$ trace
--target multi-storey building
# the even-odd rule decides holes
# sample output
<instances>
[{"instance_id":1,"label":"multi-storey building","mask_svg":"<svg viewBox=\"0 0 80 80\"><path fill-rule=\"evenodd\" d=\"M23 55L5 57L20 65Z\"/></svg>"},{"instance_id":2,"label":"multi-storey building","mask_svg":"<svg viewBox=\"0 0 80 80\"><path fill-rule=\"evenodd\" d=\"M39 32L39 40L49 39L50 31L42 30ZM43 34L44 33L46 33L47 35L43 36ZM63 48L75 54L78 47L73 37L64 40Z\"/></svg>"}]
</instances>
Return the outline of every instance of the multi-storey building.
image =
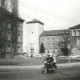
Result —
<instances>
[{"instance_id":1,"label":"multi-storey building","mask_svg":"<svg viewBox=\"0 0 80 80\"><path fill-rule=\"evenodd\" d=\"M23 49L22 51L23 48L22 45L23 47L23 20L18 17L18 0L0 0L0 57L12 57L17 54L20 53L22 53Z\"/></svg>"},{"instance_id":2,"label":"multi-storey building","mask_svg":"<svg viewBox=\"0 0 80 80\"><path fill-rule=\"evenodd\" d=\"M61 30L56 30L44 31L43 29L43 25L45 25L41 22L35 19L29 22L27 22L26 32L25 37L26 35L25 40L25 45L23 46L24 50L24 52L28 52L30 54L35 53L33 54L38 54L41 48L41 45L42 43L45 49L45 54L49 53L47 52L55 53L55 55L61 54L59 55L65 55L67 56L74 53L75 54L79 54L80 52L80 25L75 26L70 28L71 29Z\"/></svg>"},{"instance_id":3,"label":"multi-storey building","mask_svg":"<svg viewBox=\"0 0 80 80\"><path fill-rule=\"evenodd\" d=\"M70 34L71 42L72 54L79 54L80 56L80 24L75 26L74 26L70 28Z\"/></svg>"},{"instance_id":4,"label":"multi-storey building","mask_svg":"<svg viewBox=\"0 0 80 80\"><path fill-rule=\"evenodd\" d=\"M70 34L69 30L52 30L50 31L43 31L43 32L40 36L40 44L43 43L45 49L45 53L51 52L51 53L55 52L56 54L56 55L60 53L62 50L64 55L68 55L68 48L67 50L68 45L70 42Z\"/></svg>"},{"instance_id":5,"label":"multi-storey building","mask_svg":"<svg viewBox=\"0 0 80 80\"><path fill-rule=\"evenodd\" d=\"M12 57L18 53L21 53L22 52L23 38L23 20L18 17L12 13L1 7L0 8L0 57Z\"/></svg>"}]
</instances>

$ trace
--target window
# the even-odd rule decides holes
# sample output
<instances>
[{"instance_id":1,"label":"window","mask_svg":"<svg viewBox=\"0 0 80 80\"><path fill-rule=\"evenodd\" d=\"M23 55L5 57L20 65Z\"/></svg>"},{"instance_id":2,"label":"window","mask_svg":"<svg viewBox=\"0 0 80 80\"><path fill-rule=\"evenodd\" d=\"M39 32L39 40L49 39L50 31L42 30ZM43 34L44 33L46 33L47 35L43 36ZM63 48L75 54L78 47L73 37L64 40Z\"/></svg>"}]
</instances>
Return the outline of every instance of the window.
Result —
<instances>
[{"instance_id":1,"label":"window","mask_svg":"<svg viewBox=\"0 0 80 80\"><path fill-rule=\"evenodd\" d=\"M12 23L8 22L8 28L11 28L11 24Z\"/></svg>"},{"instance_id":2,"label":"window","mask_svg":"<svg viewBox=\"0 0 80 80\"><path fill-rule=\"evenodd\" d=\"M60 38L57 38L57 42L60 41Z\"/></svg>"},{"instance_id":3,"label":"window","mask_svg":"<svg viewBox=\"0 0 80 80\"><path fill-rule=\"evenodd\" d=\"M76 36L76 30L73 30L72 32L72 36Z\"/></svg>"},{"instance_id":4,"label":"window","mask_svg":"<svg viewBox=\"0 0 80 80\"><path fill-rule=\"evenodd\" d=\"M52 47L53 49L55 45L55 44L53 42Z\"/></svg>"},{"instance_id":5,"label":"window","mask_svg":"<svg viewBox=\"0 0 80 80\"><path fill-rule=\"evenodd\" d=\"M80 45L80 38L78 38L77 41L77 45Z\"/></svg>"},{"instance_id":6,"label":"window","mask_svg":"<svg viewBox=\"0 0 80 80\"><path fill-rule=\"evenodd\" d=\"M43 41L45 40L43 39L42 39Z\"/></svg>"},{"instance_id":7,"label":"window","mask_svg":"<svg viewBox=\"0 0 80 80\"><path fill-rule=\"evenodd\" d=\"M10 47L10 45L7 46Z\"/></svg>"},{"instance_id":8,"label":"window","mask_svg":"<svg viewBox=\"0 0 80 80\"><path fill-rule=\"evenodd\" d=\"M67 39L70 41L70 38Z\"/></svg>"},{"instance_id":9,"label":"window","mask_svg":"<svg viewBox=\"0 0 80 80\"><path fill-rule=\"evenodd\" d=\"M55 34L54 31L53 34Z\"/></svg>"},{"instance_id":10,"label":"window","mask_svg":"<svg viewBox=\"0 0 80 80\"><path fill-rule=\"evenodd\" d=\"M10 47L6 48L9 50L6 51L10 52L11 50L11 48Z\"/></svg>"},{"instance_id":11,"label":"window","mask_svg":"<svg viewBox=\"0 0 80 80\"><path fill-rule=\"evenodd\" d=\"M58 33L57 31L56 34Z\"/></svg>"},{"instance_id":12,"label":"window","mask_svg":"<svg viewBox=\"0 0 80 80\"><path fill-rule=\"evenodd\" d=\"M20 42L20 34L18 37L18 42Z\"/></svg>"},{"instance_id":13,"label":"window","mask_svg":"<svg viewBox=\"0 0 80 80\"><path fill-rule=\"evenodd\" d=\"M50 44L48 43L47 43L48 45Z\"/></svg>"},{"instance_id":14,"label":"window","mask_svg":"<svg viewBox=\"0 0 80 80\"><path fill-rule=\"evenodd\" d=\"M69 33L67 30L66 33Z\"/></svg>"},{"instance_id":15,"label":"window","mask_svg":"<svg viewBox=\"0 0 80 80\"><path fill-rule=\"evenodd\" d=\"M20 46L18 46L18 52L20 52Z\"/></svg>"},{"instance_id":16,"label":"window","mask_svg":"<svg viewBox=\"0 0 80 80\"><path fill-rule=\"evenodd\" d=\"M19 24L18 26L18 30L21 30L21 28Z\"/></svg>"},{"instance_id":17,"label":"window","mask_svg":"<svg viewBox=\"0 0 80 80\"><path fill-rule=\"evenodd\" d=\"M77 30L77 36L80 36L80 30Z\"/></svg>"},{"instance_id":18,"label":"window","mask_svg":"<svg viewBox=\"0 0 80 80\"><path fill-rule=\"evenodd\" d=\"M62 33L64 33L63 31Z\"/></svg>"},{"instance_id":19,"label":"window","mask_svg":"<svg viewBox=\"0 0 80 80\"><path fill-rule=\"evenodd\" d=\"M6 39L10 40L11 38L10 34L8 34L8 38Z\"/></svg>"},{"instance_id":20,"label":"window","mask_svg":"<svg viewBox=\"0 0 80 80\"><path fill-rule=\"evenodd\" d=\"M49 42L49 37L48 40Z\"/></svg>"},{"instance_id":21,"label":"window","mask_svg":"<svg viewBox=\"0 0 80 80\"><path fill-rule=\"evenodd\" d=\"M7 52L10 52L11 50L10 44L8 44L7 47Z\"/></svg>"}]
</instances>

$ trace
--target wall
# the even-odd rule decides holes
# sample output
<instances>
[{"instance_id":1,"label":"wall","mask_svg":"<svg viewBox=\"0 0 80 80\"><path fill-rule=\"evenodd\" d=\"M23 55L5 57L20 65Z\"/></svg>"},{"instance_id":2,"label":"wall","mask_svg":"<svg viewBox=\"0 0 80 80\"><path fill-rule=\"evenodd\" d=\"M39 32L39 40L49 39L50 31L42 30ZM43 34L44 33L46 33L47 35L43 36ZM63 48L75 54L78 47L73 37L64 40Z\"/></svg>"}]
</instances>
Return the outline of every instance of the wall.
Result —
<instances>
[{"instance_id":1,"label":"wall","mask_svg":"<svg viewBox=\"0 0 80 80\"><path fill-rule=\"evenodd\" d=\"M31 24L26 24L26 28L24 29L27 29L23 31L25 31L24 34L25 35L23 39L25 38L26 39L22 42L24 42L23 45L23 49L24 51L22 52L26 52L29 53L30 56L31 49L30 51L31 47L31 46L34 47L34 54L39 54L39 35L42 33L43 29L43 25L38 23L29 23ZM32 43L33 45L30 44Z\"/></svg>"}]
</instances>

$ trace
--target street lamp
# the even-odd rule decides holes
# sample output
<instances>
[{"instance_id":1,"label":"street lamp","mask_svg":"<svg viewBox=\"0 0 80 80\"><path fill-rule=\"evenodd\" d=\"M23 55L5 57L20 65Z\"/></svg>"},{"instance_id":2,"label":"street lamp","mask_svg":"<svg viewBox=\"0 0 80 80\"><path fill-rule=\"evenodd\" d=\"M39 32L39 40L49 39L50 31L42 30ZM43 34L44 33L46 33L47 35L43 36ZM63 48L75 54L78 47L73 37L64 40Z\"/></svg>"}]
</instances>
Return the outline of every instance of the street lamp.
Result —
<instances>
[{"instance_id":1,"label":"street lamp","mask_svg":"<svg viewBox=\"0 0 80 80\"><path fill-rule=\"evenodd\" d=\"M70 64L70 57L69 56L71 47L69 43L68 46L68 61Z\"/></svg>"}]
</instances>

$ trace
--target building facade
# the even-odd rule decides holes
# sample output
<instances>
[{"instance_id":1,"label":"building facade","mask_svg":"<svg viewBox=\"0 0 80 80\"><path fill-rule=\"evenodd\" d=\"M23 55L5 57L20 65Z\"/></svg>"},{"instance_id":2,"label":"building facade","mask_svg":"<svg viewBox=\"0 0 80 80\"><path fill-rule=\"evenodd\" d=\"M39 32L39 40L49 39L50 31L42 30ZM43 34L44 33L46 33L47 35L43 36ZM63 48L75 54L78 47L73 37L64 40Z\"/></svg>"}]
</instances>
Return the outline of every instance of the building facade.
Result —
<instances>
[{"instance_id":1,"label":"building facade","mask_svg":"<svg viewBox=\"0 0 80 80\"><path fill-rule=\"evenodd\" d=\"M26 23L26 33L23 35L25 35L24 40L25 44L23 46L24 52L27 52L29 56L32 55L40 54L39 53L39 37L40 35L43 31L43 26L44 24L38 20L37 19L33 19L33 20Z\"/></svg>"},{"instance_id":2,"label":"building facade","mask_svg":"<svg viewBox=\"0 0 80 80\"><path fill-rule=\"evenodd\" d=\"M15 57L13 56L19 53L22 53L23 49L22 51L23 41L23 20L18 17L12 13L1 7L0 8L0 57Z\"/></svg>"},{"instance_id":3,"label":"building facade","mask_svg":"<svg viewBox=\"0 0 80 80\"><path fill-rule=\"evenodd\" d=\"M67 47L70 42L70 34L69 30L52 30L50 31L44 31L40 36L40 44L43 43L45 50L45 54L47 54L49 52L54 53L54 51L56 55L60 54L62 50L64 54L67 55L68 55L68 51L66 54L63 50L63 49L67 49Z\"/></svg>"},{"instance_id":4,"label":"building facade","mask_svg":"<svg viewBox=\"0 0 80 80\"><path fill-rule=\"evenodd\" d=\"M80 56L80 24L75 26L74 26L70 28L70 34L71 42L71 46L72 50L71 48L72 54L79 54Z\"/></svg>"},{"instance_id":5,"label":"building facade","mask_svg":"<svg viewBox=\"0 0 80 80\"><path fill-rule=\"evenodd\" d=\"M52 54L56 56L59 55L63 55L68 56L72 54L80 54L80 25L75 26L70 28L71 29L60 30L56 30L44 31L43 29L43 25L45 25L41 22L35 19L34 20L27 22L26 31L25 44L23 45L24 51L25 53L26 51L29 55L34 54L32 55L37 54L41 53L40 52L41 46L41 44L43 44L45 51L46 52L43 54L47 55L50 51L50 53L54 53Z\"/></svg>"}]
</instances>

